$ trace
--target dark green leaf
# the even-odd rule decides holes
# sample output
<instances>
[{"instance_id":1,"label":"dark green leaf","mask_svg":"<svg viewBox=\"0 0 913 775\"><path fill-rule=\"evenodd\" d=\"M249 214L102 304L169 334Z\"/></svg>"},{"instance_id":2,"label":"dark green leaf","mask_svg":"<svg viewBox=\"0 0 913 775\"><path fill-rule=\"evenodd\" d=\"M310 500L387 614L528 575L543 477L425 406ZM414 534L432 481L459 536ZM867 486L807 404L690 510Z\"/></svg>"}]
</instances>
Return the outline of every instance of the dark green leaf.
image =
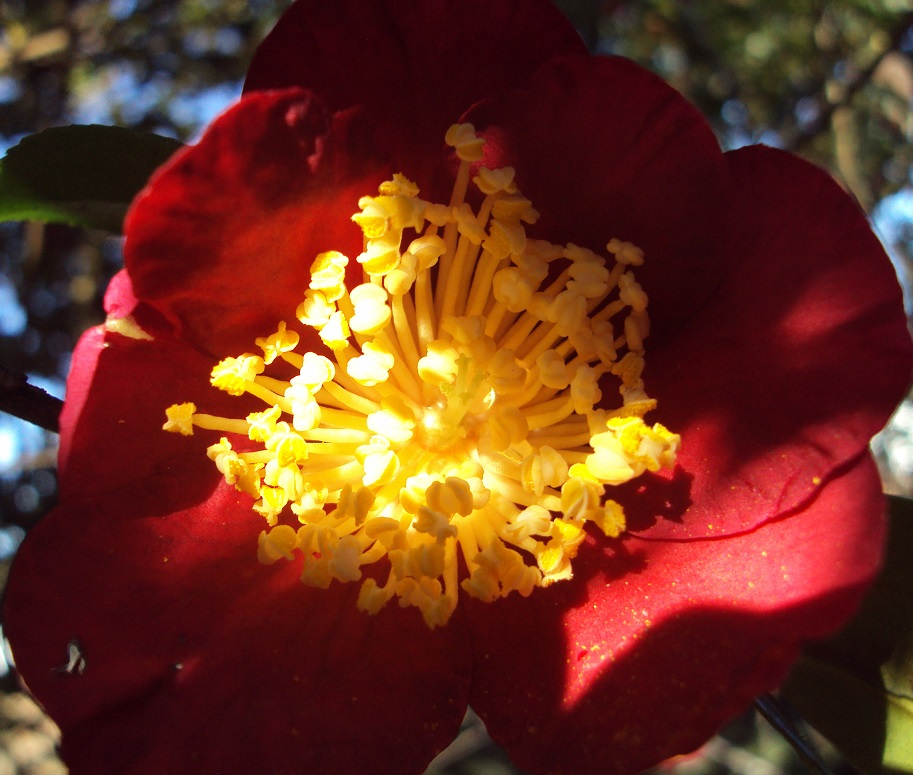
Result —
<instances>
[{"instance_id":1,"label":"dark green leaf","mask_svg":"<svg viewBox=\"0 0 913 775\"><path fill-rule=\"evenodd\" d=\"M51 128L25 138L8 152L0 163L0 220L32 220L63 223L119 233L129 204L146 183L153 171L182 146L178 141L158 135L109 126L90 125Z\"/></svg>"},{"instance_id":2,"label":"dark green leaf","mask_svg":"<svg viewBox=\"0 0 913 775\"><path fill-rule=\"evenodd\" d=\"M829 640L809 647L789 677L783 691L809 722L830 739L865 773L913 772L913 500L889 496L890 533L885 567L857 616L842 632Z\"/></svg>"}]
</instances>

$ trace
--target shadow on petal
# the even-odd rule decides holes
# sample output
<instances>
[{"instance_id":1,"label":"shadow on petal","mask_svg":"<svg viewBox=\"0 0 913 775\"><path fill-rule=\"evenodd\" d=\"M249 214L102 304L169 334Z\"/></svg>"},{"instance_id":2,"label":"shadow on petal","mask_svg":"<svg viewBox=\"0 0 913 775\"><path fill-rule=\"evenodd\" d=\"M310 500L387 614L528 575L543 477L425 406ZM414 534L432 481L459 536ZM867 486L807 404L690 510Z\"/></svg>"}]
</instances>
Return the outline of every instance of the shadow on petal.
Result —
<instances>
[{"instance_id":1,"label":"shadow on petal","mask_svg":"<svg viewBox=\"0 0 913 775\"><path fill-rule=\"evenodd\" d=\"M623 504L625 511L627 530L634 533L645 531L661 520L681 523L691 503L691 489L695 476L678 466L671 472L646 473L634 480L609 491L607 496Z\"/></svg>"},{"instance_id":2,"label":"shadow on petal","mask_svg":"<svg viewBox=\"0 0 913 775\"><path fill-rule=\"evenodd\" d=\"M431 632L416 611L391 607L374 617L357 611L358 584L333 584L325 591L305 587L299 582L300 561L266 566L256 562L256 544L264 522L224 484L201 506L162 517L134 517L121 494L69 502L38 525L17 561L7 592L7 630L16 641L16 659L31 688L63 730L63 755L73 773L116 774L127 772L297 773L302 771L388 773L417 772L454 738L464 714L469 681L468 648L464 629L456 625ZM84 673L67 675L56 669L64 661L68 642L77 639L87 662Z\"/></svg>"}]
</instances>

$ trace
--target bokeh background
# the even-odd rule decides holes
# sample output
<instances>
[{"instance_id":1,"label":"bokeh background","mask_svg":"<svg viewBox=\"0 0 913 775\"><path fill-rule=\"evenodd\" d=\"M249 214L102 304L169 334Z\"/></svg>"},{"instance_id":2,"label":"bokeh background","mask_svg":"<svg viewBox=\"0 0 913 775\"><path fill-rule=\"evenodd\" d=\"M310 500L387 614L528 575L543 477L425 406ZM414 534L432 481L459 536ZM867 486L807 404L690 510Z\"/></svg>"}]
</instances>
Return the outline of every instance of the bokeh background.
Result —
<instances>
[{"instance_id":1,"label":"bokeh background","mask_svg":"<svg viewBox=\"0 0 913 775\"><path fill-rule=\"evenodd\" d=\"M906 286L913 251L913 0L556 0L595 53L626 55L658 73L701 108L726 149L758 142L789 149L827 168L865 208ZM289 0L0 0L0 154L34 131L63 124L113 124L150 131L192 142L209 120L239 96L247 62ZM42 224L0 224L0 366L28 375L31 382L62 398L71 350L83 330L104 320L100 301L108 281L121 265L121 241L103 233ZM22 536L56 501L56 435L0 413L0 582ZM17 687L14 670L0 660L0 773L43 775L66 772L54 754L55 728ZM708 744L699 758L676 766L680 772L761 775L804 771L795 754L767 724L749 713ZM904 403L887 430L874 443L888 492L913 493L913 403ZM515 773L477 721L469 718L461 738L431 768L438 775ZM836 772L851 772L825 745L825 754Z\"/></svg>"}]
</instances>

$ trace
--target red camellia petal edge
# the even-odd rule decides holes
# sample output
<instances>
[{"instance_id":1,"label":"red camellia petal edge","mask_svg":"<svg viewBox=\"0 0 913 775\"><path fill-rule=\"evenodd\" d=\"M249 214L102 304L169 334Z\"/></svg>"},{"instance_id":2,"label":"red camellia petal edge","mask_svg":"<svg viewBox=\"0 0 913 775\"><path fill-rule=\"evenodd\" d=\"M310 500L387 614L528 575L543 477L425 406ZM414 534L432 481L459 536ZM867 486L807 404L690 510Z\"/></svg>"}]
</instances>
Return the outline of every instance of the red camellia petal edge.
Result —
<instances>
[{"instance_id":1,"label":"red camellia petal edge","mask_svg":"<svg viewBox=\"0 0 913 775\"><path fill-rule=\"evenodd\" d=\"M456 11L451 4L405 0L336 0L331 4L318 0L298 0L280 20L253 58L245 84L245 92L294 86L307 88L325 97L332 109L339 110L357 106L368 113L396 170L411 166L410 175L426 193L437 169L435 160L447 129L471 104L520 84L543 63L560 54L586 54L586 50L579 36L551 3L520 0L464 0Z\"/></svg>"},{"instance_id":2,"label":"red camellia petal edge","mask_svg":"<svg viewBox=\"0 0 913 775\"><path fill-rule=\"evenodd\" d=\"M212 356L236 354L251 348L251 331L263 331L275 325L277 316L296 308L309 281L309 265L316 253L330 248L357 253L361 248L361 234L351 228L351 214L357 210L358 199L391 174L389 165L379 160L372 132L357 111L330 114L321 100L299 88L252 94L216 120L201 143L178 154L136 200L126 220L125 263L138 297L162 312L184 338ZM245 295L239 298L239 277Z\"/></svg>"},{"instance_id":3,"label":"red camellia petal edge","mask_svg":"<svg viewBox=\"0 0 913 775\"><path fill-rule=\"evenodd\" d=\"M451 628L432 633L419 618L394 609L387 618L356 616L357 586L338 586L326 591L304 589L292 564L277 572L255 561L256 542L264 521L250 509L250 501L225 484L204 454L161 430L161 409L177 392L217 410L234 411L239 399L209 395L210 358L169 335L158 314L136 300L125 273L116 277L105 300L108 307L143 323L155 342L96 329L84 335L75 353L61 435L69 442L62 453L63 504L31 532L16 561L28 579L26 589L11 585L6 629L27 634L29 647L16 649L17 667L66 734L61 753L74 773L244 772L365 771L365 753L415 772L454 738L464 715L470 670L464 629ZM77 642L86 660L85 673L66 673L68 644ZM129 373L142 390L124 390L123 373ZM15 601L20 591L31 602L19 607ZM373 739L381 718L384 740ZM47 563L64 546L65 555ZM79 390L87 378L93 389ZM53 617L46 612L63 604Z\"/></svg>"},{"instance_id":4,"label":"red camellia petal edge","mask_svg":"<svg viewBox=\"0 0 913 775\"><path fill-rule=\"evenodd\" d=\"M538 773L634 773L657 763L661 759L696 749L718 727L748 706L752 697L781 682L804 640L829 634L854 611L880 559L886 525L880 514L884 500L872 460L864 456L834 480L802 511L752 531L724 539L684 542L643 540L634 536L612 551L590 544L579 554L575 584L558 584L525 600L509 599L495 617L474 601L467 608L475 652L471 704L522 769ZM834 542L835 522L841 522L841 541ZM872 515L870 520L846 519L857 513Z\"/></svg>"},{"instance_id":5,"label":"red camellia petal edge","mask_svg":"<svg viewBox=\"0 0 913 775\"><path fill-rule=\"evenodd\" d=\"M621 59L587 57L571 28L545 0L321 2L298 0L257 53L241 102L156 174L127 217L126 267L105 298L111 324L88 332L75 351L61 428L61 504L24 542L7 586L5 629L24 679L63 729L63 754L73 773L419 772L455 734L468 702L519 764L534 773L629 773L694 748L757 693L776 687L804 641L829 634L850 616L879 566L884 530L882 497L866 445L904 393L913 359L894 272L860 211L821 170L773 149L748 148L723 155L699 114L661 80ZM647 344L647 390L660 401L655 418L683 435L676 471L645 476L619 489L630 531L616 543L589 536L575 561L574 579L490 604L467 598L447 625L430 631L414 611L389 606L373 617L356 610L357 584L314 590L299 584L300 561L267 566L256 562L256 540L263 523L248 498L226 485L196 440L162 433L163 408L181 399L231 417L259 407L212 390L207 378L215 358L245 351L299 304L314 255L323 250L361 251L362 236L349 220L361 196L398 171L440 194L453 174L442 133L464 115L487 139L483 164L515 166L520 187L543 215L529 234L601 250L612 236L644 246L648 261L637 274L650 296L654 329ZM71 643L85 657L85 671L66 669Z\"/></svg>"}]
</instances>

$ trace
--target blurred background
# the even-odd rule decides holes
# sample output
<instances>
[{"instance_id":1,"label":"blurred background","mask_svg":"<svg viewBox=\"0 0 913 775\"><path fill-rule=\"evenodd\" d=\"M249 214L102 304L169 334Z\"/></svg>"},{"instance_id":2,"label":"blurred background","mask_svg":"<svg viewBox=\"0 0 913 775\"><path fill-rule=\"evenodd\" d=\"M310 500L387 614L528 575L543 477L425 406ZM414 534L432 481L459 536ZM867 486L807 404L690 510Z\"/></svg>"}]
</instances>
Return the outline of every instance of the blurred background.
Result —
<instances>
[{"instance_id":1,"label":"blurred background","mask_svg":"<svg viewBox=\"0 0 913 775\"><path fill-rule=\"evenodd\" d=\"M596 53L626 55L656 72L700 107L726 149L758 142L789 149L829 169L868 212L906 287L913 249L913 0L554 0ZM289 0L0 0L0 154L29 134L48 127L74 123L116 124L192 141L216 114L239 96L248 61ZM105 234L55 225L0 223L0 367L28 375L31 382L62 398L72 348L83 330L104 320L101 301L106 284L121 264L121 241ZM0 413L0 581L23 535L56 501L56 434ZM66 772L54 755L54 727L16 686L14 673L0 663L0 773L43 775ZM804 771L794 753L770 727L750 713L708 744L700 758L677 766L681 772L768 774ZM874 442L888 492L913 492L913 404L904 403L887 430ZM471 717L461 738L431 768L438 775L515 773ZM851 771L829 752L835 771Z\"/></svg>"}]
</instances>

